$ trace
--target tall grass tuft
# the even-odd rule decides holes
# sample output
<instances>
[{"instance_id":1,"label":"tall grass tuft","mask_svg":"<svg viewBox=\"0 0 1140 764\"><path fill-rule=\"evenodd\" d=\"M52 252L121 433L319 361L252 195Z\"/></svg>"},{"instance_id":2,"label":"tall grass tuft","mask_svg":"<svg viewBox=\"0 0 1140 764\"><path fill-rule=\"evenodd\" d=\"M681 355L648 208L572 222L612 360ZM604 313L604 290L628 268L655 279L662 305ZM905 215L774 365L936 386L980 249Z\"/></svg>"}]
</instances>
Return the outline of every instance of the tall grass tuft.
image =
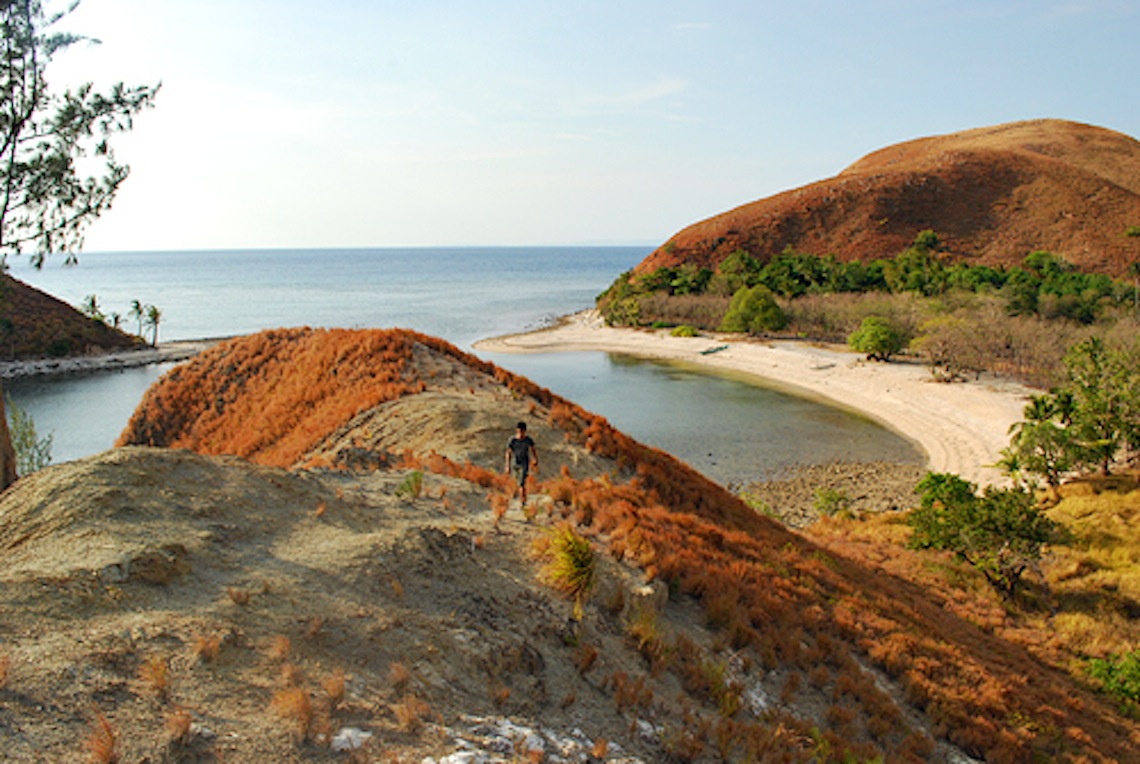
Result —
<instances>
[{"instance_id":1,"label":"tall grass tuft","mask_svg":"<svg viewBox=\"0 0 1140 764\"><path fill-rule=\"evenodd\" d=\"M585 601L594 585L596 572L596 559L592 544L568 524L562 524L552 529L547 550L548 559L543 569L546 578L559 590L574 600L574 618L581 621Z\"/></svg>"},{"instance_id":2,"label":"tall grass tuft","mask_svg":"<svg viewBox=\"0 0 1140 764\"><path fill-rule=\"evenodd\" d=\"M113 764L119 761L120 755L118 748L118 735L113 727L103 714L97 713L92 725L92 730L85 744L86 749L90 755L90 763L95 764Z\"/></svg>"}]
</instances>

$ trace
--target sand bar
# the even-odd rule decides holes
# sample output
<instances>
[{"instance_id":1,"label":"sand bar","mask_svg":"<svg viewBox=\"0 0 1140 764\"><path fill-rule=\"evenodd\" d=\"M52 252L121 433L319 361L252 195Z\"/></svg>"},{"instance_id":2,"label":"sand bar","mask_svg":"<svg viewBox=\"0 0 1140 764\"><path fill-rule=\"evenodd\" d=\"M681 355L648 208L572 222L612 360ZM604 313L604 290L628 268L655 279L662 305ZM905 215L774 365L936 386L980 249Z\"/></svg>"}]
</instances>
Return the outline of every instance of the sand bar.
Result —
<instances>
[{"instance_id":1,"label":"sand bar","mask_svg":"<svg viewBox=\"0 0 1140 764\"><path fill-rule=\"evenodd\" d=\"M0 362L0 379L83 374L139 367L158 363L175 362L186 360L220 341L219 339L198 340L167 342L157 345L91 355Z\"/></svg>"},{"instance_id":2,"label":"sand bar","mask_svg":"<svg viewBox=\"0 0 1140 764\"><path fill-rule=\"evenodd\" d=\"M607 327L594 309L566 317L559 325L537 331L483 340L475 344L476 350L504 353L535 353L569 351L606 351L651 358L677 360L758 377L760 381L862 413L916 443L927 455L930 470L955 473L982 486L1007 482L993 465L1000 457L1000 451L1009 444L1009 427L1021 419L1026 397L1035 391L1015 382L994 378L950 384L935 382L926 366L906 362L872 363L840 346L824 346L792 340L766 341L745 339L736 335L711 335L693 338L672 337L667 331ZM728 346L706 355L701 352Z\"/></svg>"}]
</instances>

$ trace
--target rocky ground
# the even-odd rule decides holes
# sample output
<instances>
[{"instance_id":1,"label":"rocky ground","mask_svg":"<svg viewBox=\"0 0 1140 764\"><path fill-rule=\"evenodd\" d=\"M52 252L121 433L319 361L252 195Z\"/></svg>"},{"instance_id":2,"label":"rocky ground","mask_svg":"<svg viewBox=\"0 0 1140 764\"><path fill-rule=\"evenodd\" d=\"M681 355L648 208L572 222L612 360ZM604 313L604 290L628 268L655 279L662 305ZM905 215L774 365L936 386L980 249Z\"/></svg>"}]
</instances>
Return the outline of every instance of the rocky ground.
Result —
<instances>
[{"instance_id":1,"label":"rocky ground","mask_svg":"<svg viewBox=\"0 0 1140 764\"><path fill-rule=\"evenodd\" d=\"M826 514L849 513L856 516L868 513L906 510L914 506L916 485L927 472L924 466L874 462L870 463L839 463L801 466L780 479L749 484L740 491L740 495L759 511L776 518L792 528L804 528Z\"/></svg>"}]
</instances>

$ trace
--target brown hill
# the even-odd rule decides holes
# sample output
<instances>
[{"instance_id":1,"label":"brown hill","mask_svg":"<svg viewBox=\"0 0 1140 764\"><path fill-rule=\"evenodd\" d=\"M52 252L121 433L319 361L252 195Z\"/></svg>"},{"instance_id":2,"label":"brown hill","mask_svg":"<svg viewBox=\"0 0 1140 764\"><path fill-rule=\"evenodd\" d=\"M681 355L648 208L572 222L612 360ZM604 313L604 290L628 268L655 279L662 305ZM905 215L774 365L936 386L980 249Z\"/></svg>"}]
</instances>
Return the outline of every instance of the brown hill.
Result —
<instances>
[{"instance_id":1,"label":"brown hill","mask_svg":"<svg viewBox=\"0 0 1140 764\"><path fill-rule=\"evenodd\" d=\"M144 344L143 340L85 316L73 307L4 273L0 278L0 358L15 360L96 354L116 350L137 348Z\"/></svg>"},{"instance_id":2,"label":"brown hill","mask_svg":"<svg viewBox=\"0 0 1140 764\"><path fill-rule=\"evenodd\" d=\"M823 761L827 760L962 761L962 752L996 762L1036 760L1129 761L1140 751L1140 728L1102 698L992 625L963 619L954 602L791 533L666 454L639 444L576 405L438 340L409 332L300 330L266 333L223 343L173 371L152 389L122 438L127 442L162 443L249 459L131 446L32 475L0 498L0 729L11 761L78 760L89 731L105 714L125 761L334 761L328 738L350 726L373 735L373 748L356 761L415 760L469 749L521 761ZM580 621L543 571L552 526L566 522L588 539L597 556L597 587L585 602ZM505 438L520 417L530 422L543 464L533 513L509 506L501 470Z\"/></svg>"},{"instance_id":3,"label":"brown hill","mask_svg":"<svg viewBox=\"0 0 1140 764\"><path fill-rule=\"evenodd\" d=\"M935 230L950 257L991 265L1018 264L1030 251L1045 250L1064 257L1080 269L1122 276L1131 262L1140 259L1140 240L1124 235L1129 227L1140 225L1140 141L1100 127L1059 120L1033 120L908 141L869 154L834 177L738 207L683 229L636 267L638 273L688 263L711 268L736 249L744 249L763 262L787 248L813 255L833 254L843 261L892 257L907 247L921 230Z\"/></svg>"}]
</instances>

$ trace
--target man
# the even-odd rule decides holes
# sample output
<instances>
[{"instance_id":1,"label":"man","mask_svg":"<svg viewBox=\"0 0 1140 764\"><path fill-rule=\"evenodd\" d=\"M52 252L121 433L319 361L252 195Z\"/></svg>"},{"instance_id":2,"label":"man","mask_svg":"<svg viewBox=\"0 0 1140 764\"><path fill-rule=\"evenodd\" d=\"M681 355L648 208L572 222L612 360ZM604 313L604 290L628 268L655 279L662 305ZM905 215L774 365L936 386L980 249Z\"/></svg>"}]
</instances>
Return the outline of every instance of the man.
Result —
<instances>
[{"instance_id":1,"label":"man","mask_svg":"<svg viewBox=\"0 0 1140 764\"><path fill-rule=\"evenodd\" d=\"M521 506L525 507L527 500L527 490L526 483L532 462L534 469L538 470L538 458L534 440L527 435L527 424L521 421L517 423L517 433L507 443L505 472L513 474L518 483L521 494Z\"/></svg>"}]
</instances>

